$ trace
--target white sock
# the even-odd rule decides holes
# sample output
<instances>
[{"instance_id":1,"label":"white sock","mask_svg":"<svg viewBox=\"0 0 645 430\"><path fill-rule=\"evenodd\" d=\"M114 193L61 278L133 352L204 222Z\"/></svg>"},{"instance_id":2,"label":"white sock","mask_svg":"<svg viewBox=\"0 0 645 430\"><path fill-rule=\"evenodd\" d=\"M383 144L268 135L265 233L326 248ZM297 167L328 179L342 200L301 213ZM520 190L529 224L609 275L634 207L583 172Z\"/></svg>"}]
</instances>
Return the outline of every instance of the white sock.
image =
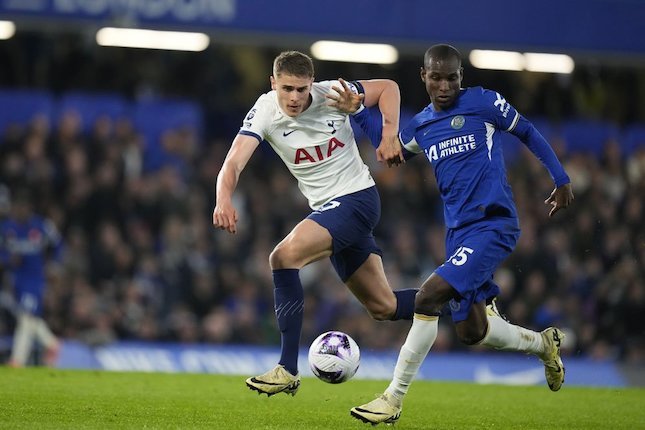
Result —
<instances>
[{"instance_id":1,"label":"white sock","mask_svg":"<svg viewBox=\"0 0 645 430\"><path fill-rule=\"evenodd\" d=\"M22 312L18 315L16 328L14 332L13 340L13 344L11 356L11 361L17 365L24 366L28 359L32 348L35 328L34 323L34 319L30 314Z\"/></svg>"},{"instance_id":2,"label":"white sock","mask_svg":"<svg viewBox=\"0 0 645 430\"><path fill-rule=\"evenodd\" d=\"M420 314L415 314L412 325L410 329L405 342L400 351L395 368L393 378L389 386L386 390L386 393L400 401L402 401L407 392L412 381L416 375L421 364L427 355L437 336L438 328L438 317L432 317Z\"/></svg>"},{"instance_id":3,"label":"white sock","mask_svg":"<svg viewBox=\"0 0 645 430\"><path fill-rule=\"evenodd\" d=\"M543 353L543 343L541 334L537 332L515 325L511 324L498 316L488 315L488 332L484 338L479 343L479 344L495 348L501 350L509 350L535 354L537 355Z\"/></svg>"},{"instance_id":4,"label":"white sock","mask_svg":"<svg viewBox=\"0 0 645 430\"><path fill-rule=\"evenodd\" d=\"M35 331L36 337L41 344L48 348L55 346L58 342L56 337L51 331L44 320L41 318L36 318L35 323Z\"/></svg>"}]
</instances>

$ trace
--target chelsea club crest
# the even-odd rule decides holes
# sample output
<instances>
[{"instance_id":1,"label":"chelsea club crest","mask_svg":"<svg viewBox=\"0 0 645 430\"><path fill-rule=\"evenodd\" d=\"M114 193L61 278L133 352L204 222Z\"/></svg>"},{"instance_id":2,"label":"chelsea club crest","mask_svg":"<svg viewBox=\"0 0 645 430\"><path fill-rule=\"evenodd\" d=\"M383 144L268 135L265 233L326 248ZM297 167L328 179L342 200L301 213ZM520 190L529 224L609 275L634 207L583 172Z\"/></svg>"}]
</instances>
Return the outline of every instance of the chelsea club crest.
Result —
<instances>
[{"instance_id":1,"label":"chelsea club crest","mask_svg":"<svg viewBox=\"0 0 645 430\"><path fill-rule=\"evenodd\" d=\"M459 115L454 117L453 117L451 121L451 126L452 128L457 130L462 128L463 127L465 122L465 118L463 116Z\"/></svg>"},{"instance_id":2,"label":"chelsea club crest","mask_svg":"<svg viewBox=\"0 0 645 430\"><path fill-rule=\"evenodd\" d=\"M452 312L458 312L460 309L460 303L453 299L452 298L449 302L449 306Z\"/></svg>"}]
</instances>

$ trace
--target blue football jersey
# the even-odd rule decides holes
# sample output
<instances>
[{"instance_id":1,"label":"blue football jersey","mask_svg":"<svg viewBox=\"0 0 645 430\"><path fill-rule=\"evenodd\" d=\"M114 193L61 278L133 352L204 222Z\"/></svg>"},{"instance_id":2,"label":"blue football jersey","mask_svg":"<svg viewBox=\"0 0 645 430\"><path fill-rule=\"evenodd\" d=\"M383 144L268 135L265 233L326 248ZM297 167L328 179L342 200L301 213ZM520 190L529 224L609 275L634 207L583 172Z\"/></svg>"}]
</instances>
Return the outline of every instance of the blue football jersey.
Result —
<instances>
[{"instance_id":1,"label":"blue football jersey","mask_svg":"<svg viewBox=\"0 0 645 430\"><path fill-rule=\"evenodd\" d=\"M408 151L415 153L424 153L433 168L444 205L444 217L447 228L456 228L483 218L496 216L508 218L510 222L517 224L517 213L511 189L507 179L501 144L501 133L512 131L520 119L519 113L499 93L479 87L463 88L453 107L443 111L435 111L432 104L416 115L400 133L401 142Z\"/></svg>"},{"instance_id":2,"label":"blue football jersey","mask_svg":"<svg viewBox=\"0 0 645 430\"><path fill-rule=\"evenodd\" d=\"M38 293L42 291L45 281L45 271L46 255L48 248L52 247L56 257L61 250L61 236L52 222L38 216L32 216L24 224L9 218L0 224L0 260L6 267L13 278L16 289L20 291L24 290Z\"/></svg>"}]
</instances>

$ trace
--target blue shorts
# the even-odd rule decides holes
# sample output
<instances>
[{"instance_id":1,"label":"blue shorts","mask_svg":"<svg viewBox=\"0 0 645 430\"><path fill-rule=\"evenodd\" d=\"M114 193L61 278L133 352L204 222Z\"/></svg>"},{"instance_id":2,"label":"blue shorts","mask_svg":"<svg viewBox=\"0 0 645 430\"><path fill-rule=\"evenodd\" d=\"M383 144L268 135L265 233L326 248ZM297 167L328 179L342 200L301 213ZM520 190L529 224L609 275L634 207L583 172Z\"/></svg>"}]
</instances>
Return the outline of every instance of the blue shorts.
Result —
<instances>
[{"instance_id":1,"label":"blue shorts","mask_svg":"<svg viewBox=\"0 0 645 430\"><path fill-rule=\"evenodd\" d=\"M363 190L336 198L327 203L307 217L328 230L332 237L332 254L330 258L331 262L343 283L363 264L372 253L382 256L382 251L376 244L373 234L373 230L379 221L381 208L380 198L375 186Z\"/></svg>"},{"instance_id":2,"label":"blue shorts","mask_svg":"<svg viewBox=\"0 0 645 430\"><path fill-rule=\"evenodd\" d=\"M492 280L495 271L501 262L508 257L513 250L521 232L516 223L507 218L495 218L474 223L470 225L456 229L448 229L446 236L446 251L447 259L435 272L444 279L457 291L461 298L451 300L449 304L453 321L458 322L466 319L473 304L495 297L500 293L499 288Z\"/></svg>"},{"instance_id":3,"label":"blue shorts","mask_svg":"<svg viewBox=\"0 0 645 430\"><path fill-rule=\"evenodd\" d=\"M15 297L17 302L18 308L23 312L29 313L35 316L41 316L43 308L43 297L42 290L20 290L16 292Z\"/></svg>"}]
</instances>

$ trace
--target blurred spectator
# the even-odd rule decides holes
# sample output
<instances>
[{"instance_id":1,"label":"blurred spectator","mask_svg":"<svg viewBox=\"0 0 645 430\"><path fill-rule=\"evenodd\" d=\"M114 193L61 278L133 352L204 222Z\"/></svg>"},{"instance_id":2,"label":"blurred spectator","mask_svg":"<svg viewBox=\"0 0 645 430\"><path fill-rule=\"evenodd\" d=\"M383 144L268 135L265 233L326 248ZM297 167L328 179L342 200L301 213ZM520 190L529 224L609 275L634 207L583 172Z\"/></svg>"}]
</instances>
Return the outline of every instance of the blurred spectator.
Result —
<instances>
[{"instance_id":1,"label":"blurred spectator","mask_svg":"<svg viewBox=\"0 0 645 430\"><path fill-rule=\"evenodd\" d=\"M67 244L58 270L50 272L50 294L43 303L44 313L57 334L96 345L119 339L161 340L277 344L272 315L267 251L283 236L285 228L307 212L306 203L296 198L276 199L270 196L298 193L271 153L252 161L250 173L241 183L236 198L249 223L242 225L235 240L216 234L210 223L213 180L224 155L220 143L172 149L186 163L184 173L173 163L157 171L143 172L136 131L123 125L122 137L117 139L118 128L96 125L93 138L78 133L72 117L65 119L56 138L70 146L62 154L44 152L42 144L52 139L49 129L42 124L3 149L0 180L13 189L13 184L28 183L38 197L50 191L53 177L60 178L58 199L32 200L45 212L55 214ZM626 156L618 151L619 142L611 142L601 160L577 154L564 154L576 188L577 203L564 217L574 220L566 230L564 218L547 225L542 209L534 204L533 194L549 195L550 184L534 180L532 161L522 156L510 169L524 230L516 251L496 276L503 290L499 306L515 322L539 330L556 323L575 335L570 352L600 358L619 357L636 363L645 361L645 337L641 317L645 312L645 237L643 193L645 173L643 151ZM441 211L428 223L416 220L422 206L437 207L436 187L425 178L421 163L411 162L403 176L377 169L376 178L384 200L383 219L376 234L385 239L384 262L389 280L400 289L414 285L444 259ZM303 282L313 298L306 312L303 339L308 342L324 330L341 329L353 333L364 349L397 347L406 328L379 324L370 319L347 292L339 287L329 265L320 263L303 274ZM101 145L114 139L129 143L120 146L121 158L104 149L92 153L90 162L85 142ZM441 329L441 349L461 348L449 327ZM10 330L13 323L6 313L0 331ZM258 183L268 181L272 192L260 193Z\"/></svg>"},{"instance_id":2,"label":"blurred spectator","mask_svg":"<svg viewBox=\"0 0 645 430\"><path fill-rule=\"evenodd\" d=\"M9 217L0 223L0 261L6 272L6 282L14 288L15 302L5 300L15 310L16 326L13 335L13 345L9 366L20 367L28 365L35 341L46 350L42 363L53 366L58 356L59 342L42 317L43 303L46 286L46 270L50 260L59 258L62 243L60 234L52 222L35 214L32 209L32 201L26 190L15 191L11 199L11 209Z\"/></svg>"},{"instance_id":3,"label":"blurred spectator","mask_svg":"<svg viewBox=\"0 0 645 430\"><path fill-rule=\"evenodd\" d=\"M66 243L59 264L46 270L48 290L42 301L42 314L57 335L98 345L120 339L193 342L277 344L268 253L289 227L308 213L307 205L275 154L261 146L259 156L251 159L234 197L243 221L235 238L220 234L211 226L215 179L228 149L222 138L236 133L239 124L226 119L244 116L213 92L221 90L213 83L203 102L207 109L217 107L206 141L196 130L181 127L161 135L158 144L166 154L165 163L159 170L146 170L143 131L136 128L132 117L109 119L103 116L84 133L77 112L64 112L50 124L44 115L0 131L0 215L0 222L7 222L7 194L26 184L31 189L33 209L55 222ZM549 196L552 184L541 172L542 167L522 149L508 169L520 215L522 235L516 249L495 277L502 289L499 309L517 324L539 330L556 323L574 335L566 352L601 359L618 358L634 363L645 363L645 218L645 146L628 151L620 137L606 143L602 156L567 152L564 144L556 148L572 180L577 203L555 220L547 221L539 196ZM383 203L382 218L374 235L383 246L385 271L395 289L414 287L444 261L442 213L434 181L423 161L411 160L405 170L385 169L376 163L370 144L361 144L366 162L371 165ZM342 286L326 261L303 273L303 284L312 298L305 311L303 345L328 329L348 330L365 350L399 347L407 330L405 325L373 322ZM446 350L461 348L451 327L441 325L436 347ZM593 94L576 96L575 107L585 100L601 100L594 79L576 87L576 92L593 87ZM0 313L0 336L11 335L16 320L9 312ZM207 68L222 79L234 78L229 66ZM562 141L554 122L552 142ZM256 93L260 85L248 83L250 93ZM1 292L7 297L10 284L4 282ZM4 265L5 279L14 270ZM225 64L223 52L214 56ZM230 95L233 87L225 86L225 95ZM240 100L244 110L250 101Z\"/></svg>"}]
</instances>

